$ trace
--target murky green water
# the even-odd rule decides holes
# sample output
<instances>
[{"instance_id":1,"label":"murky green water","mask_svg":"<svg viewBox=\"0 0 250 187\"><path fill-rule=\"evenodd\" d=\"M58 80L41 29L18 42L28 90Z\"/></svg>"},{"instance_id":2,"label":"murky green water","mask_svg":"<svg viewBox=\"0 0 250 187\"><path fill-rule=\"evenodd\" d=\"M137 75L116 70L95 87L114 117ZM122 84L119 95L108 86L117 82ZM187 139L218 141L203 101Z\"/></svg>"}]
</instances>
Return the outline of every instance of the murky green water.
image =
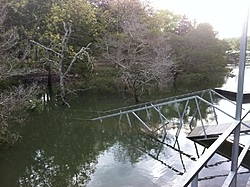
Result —
<instances>
[{"instance_id":1,"label":"murky green water","mask_svg":"<svg viewBox=\"0 0 250 187\"><path fill-rule=\"evenodd\" d=\"M177 130L176 126L169 125L167 129L167 135L164 136L162 130L158 130L157 133L151 133L141 124L135 119L131 117L132 127L131 129L124 119L121 122L121 126L117 124L118 118L113 118L103 121L103 123L87 120L102 114L96 112L115 108L131 104L131 102L125 102L124 99L114 95L107 95L99 94L97 95L82 95L69 101L71 108L64 108L56 107L52 109L46 108L40 110L32 113L29 121L21 130L22 139L11 148L0 152L0 187L33 186L54 186L58 187L69 186L108 187L114 187L118 186L125 187L129 186L133 187L144 186L150 187L165 186L171 186L178 181L178 177L184 173L186 169L191 167L201 154L204 148L185 138L190 131L188 125L184 126L180 132L177 142L175 137ZM201 186L221 186L226 175L230 169L230 161L216 154L200 174L200 182ZM240 181L239 186L245 183L249 175L247 169L241 168L239 177ZM208 121L214 121L210 110L207 106L203 106L203 114L207 116ZM153 112L152 114L151 127L158 128L159 124L159 120ZM165 110L172 114L171 121L175 124L177 113L169 107ZM216 100L217 104L227 106L223 100Z\"/></svg>"}]
</instances>

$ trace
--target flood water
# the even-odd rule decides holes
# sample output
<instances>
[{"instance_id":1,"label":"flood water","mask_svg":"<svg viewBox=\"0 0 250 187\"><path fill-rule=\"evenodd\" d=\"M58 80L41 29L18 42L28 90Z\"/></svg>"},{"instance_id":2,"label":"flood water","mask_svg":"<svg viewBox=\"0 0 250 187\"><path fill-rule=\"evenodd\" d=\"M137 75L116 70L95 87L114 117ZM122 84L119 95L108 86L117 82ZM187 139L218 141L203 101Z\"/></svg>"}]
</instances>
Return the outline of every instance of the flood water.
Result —
<instances>
[{"instance_id":1,"label":"flood water","mask_svg":"<svg viewBox=\"0 0 250 187\"><path fill-rule=\"evenodd\" d=\"M138 120L131 118L132 127L131 129L124 118L118 126L118 118L110 118L102 122L88 120L94 117L106 114L101 111L129 105L131 102L126 103L123 98L116 95L95 94L97 95L85 93L69 100L70 108L53 107L53 109L46 107L32 113L27 123L19 129L22 138L14 146L7 150L0 150L0 187L35 186L59 186L116 187L136 187L143 186L152 187L171 186L179 180L183 173L185 173L199 157L205 149L202 146L195 144L186 137L190 130L188 123L190 118L187 116L184 121L185 123L179 134L177 140L176 137L178 120L176 111L170 107L165 110L172 116L168 116L171 123L167 127L167 134L165 137L162 129L156 130L152 133L147 130ZM199 186L221 186L227 175L230 169L231 163L228 159L216 154L202 171L199 176ZM248 170L242 167L239 169L238 186L244 186L250 175ZM230 109L229 114L234 115L235 106L222 99L215 99L216 105L223 109ZM203 106L202 110L207 122L213 123L214 119L211 110L208 106ZM150 127L159 128L160 121L152 111L151 118ZM231 120L221 113L217 113L219 121L224 121ZM228 87L229 84L238 77L228 79L222 87ZM250 71L246 68L246 76L250 76ZM248 104L244 104L244 107L249 108ZM194 110L190 106L189 111Z\"/></svg>"}]
</instances>

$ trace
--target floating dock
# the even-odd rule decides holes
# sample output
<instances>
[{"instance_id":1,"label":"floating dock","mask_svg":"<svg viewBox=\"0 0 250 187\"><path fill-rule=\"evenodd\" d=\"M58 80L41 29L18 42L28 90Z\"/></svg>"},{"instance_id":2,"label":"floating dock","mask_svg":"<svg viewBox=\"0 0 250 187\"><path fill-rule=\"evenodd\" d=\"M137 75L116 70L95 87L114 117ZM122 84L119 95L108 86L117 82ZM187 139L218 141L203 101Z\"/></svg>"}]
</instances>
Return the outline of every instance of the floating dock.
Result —
<instances>
[{"instance_id":1,"label":"floating dock","mask_svg":"<svg viewBox=\"0 0 250 187\"><path fill-rule=\"evenodd\" d=\"M204 130L202 126L199 126L195 127L187 137L188 138L193 140L194 139L201 138L212 137L217 137L223 133L228 128L231 123L224 123L226 124L209 125L205 125L204 128ZM246 127L245 125L241 125L241 133L245 133L250 132L250 128ZM250 121L248 121L244 123L246 124L250 124ZM205 129L205 134L204 132Z\"/></svg>"},{"instance_id":2,"label":"floating dock","mask_svg":"<svg viewBox=\"0 0 250 187\"><path fill-rule=\"evenodd\" d=\"M219 136L224 133L231 123L224 123L226 124L211 125L207 125L202 128L202 126L199 126L195 127L187 137L188 138L193 141L207 148L208 148L216 141ZM231 160L232 153L233 137L229 137L222 145L217 151L217 153ZM250 150L248 150L248 152L244 158L241 164L244 167L250 170ZM250 134L247 133L250 132L250 128L246 127L245 125L241 125L241 133L246 136L250 136ZM245 141L241 140L239 146L239 153L242 151L245 146ZM250 124L250 120L244 123L246 124ZM203 129L205 129L206 135L205 137L205 134Z\"/></svg>"}]
</instances>

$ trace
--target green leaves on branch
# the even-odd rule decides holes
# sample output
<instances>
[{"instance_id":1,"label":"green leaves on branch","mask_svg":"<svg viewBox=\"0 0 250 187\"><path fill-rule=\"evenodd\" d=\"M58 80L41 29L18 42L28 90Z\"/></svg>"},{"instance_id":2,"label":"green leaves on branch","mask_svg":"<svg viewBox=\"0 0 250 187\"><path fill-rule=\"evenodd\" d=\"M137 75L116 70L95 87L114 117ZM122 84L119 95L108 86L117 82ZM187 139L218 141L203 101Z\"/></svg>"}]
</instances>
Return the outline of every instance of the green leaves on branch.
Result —
<instances>
[{"instance_id":1,"label":"green leaves on branch","mask_svg":"<svg viewBox=\"0 0 250 187\"><path fill-rule=\"evenodd\" d=\"M217 34L213 29L211 25L207 23L202 23L185 34L183 35L171 35L171 45L173 49L174 58L177 63L178 61L178 70L187 76L189 74L199 74L199 76L195 76L197 81L204 80L209 81L209 79L214 73L225 72L226 70L227 61L225 57L225 53L228 48L228 46L226 42L218 39L216 36Z\"/></svg>"}]
</instances>

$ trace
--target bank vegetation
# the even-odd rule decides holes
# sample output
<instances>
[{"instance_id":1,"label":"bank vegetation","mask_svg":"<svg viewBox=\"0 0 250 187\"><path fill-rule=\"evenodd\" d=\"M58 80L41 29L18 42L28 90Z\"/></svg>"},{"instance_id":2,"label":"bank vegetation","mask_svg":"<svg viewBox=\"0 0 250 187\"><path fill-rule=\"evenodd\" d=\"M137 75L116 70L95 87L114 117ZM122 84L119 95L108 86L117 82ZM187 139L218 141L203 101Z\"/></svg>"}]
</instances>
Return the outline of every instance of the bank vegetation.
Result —
<instances>
[{"instance_id":1,"label":"bank vegetation","mask_svg":"<svg viewBox=\"0 0 250 187\"><path fill-rule=\"evenodd\" d=\"M58 95L62 104L67 105L67 94L71 93L73 89L86 89L98 92L112 92L129 94L136 102L140 102L140 96L152 90L163 90L175 88L184 83L191 85L209 82L217 75L225 75L227 71L227 59L224 52L231 49L227 42L218 38L217 33L209 23L198 23L194 20L190 20L186 15L177 15L167 10L155 10L148 1L131 0L18 0L11 0L1 3L0 32L0 84L1 96L0 105L1 109L0 134L0 143L13 142L10 137L16 140L17 135L9 130L11 123L21 122L24 118L19 111L35 107L37 94L43 89Z\"/></svg>"}]
</instances>

